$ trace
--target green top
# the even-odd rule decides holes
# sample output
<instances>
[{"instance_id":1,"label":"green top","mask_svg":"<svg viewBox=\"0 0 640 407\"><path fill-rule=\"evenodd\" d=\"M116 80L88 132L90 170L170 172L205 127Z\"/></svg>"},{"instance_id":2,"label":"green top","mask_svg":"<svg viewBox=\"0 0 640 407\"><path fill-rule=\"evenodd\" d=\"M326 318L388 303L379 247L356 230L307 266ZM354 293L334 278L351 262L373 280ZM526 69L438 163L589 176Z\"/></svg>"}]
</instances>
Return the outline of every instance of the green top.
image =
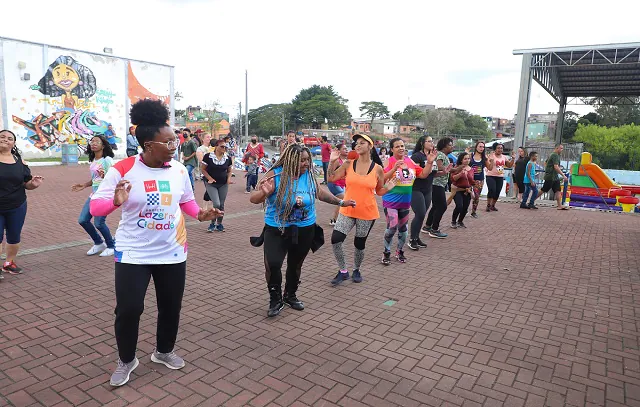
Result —
<instances>
[{"instance_id":1,"label":"green top","mask_svg":"<svg viewBox=\"0 0 640 407\"><path fill-rule=\"evenodd\" d=\"M448 182L448 174L438 176L434 176L433 181L433 185L439 186L442 187L446 187ZM440 151L438 151L436 159L436 162L441 159L445 168L450 164L450 161L446 154Z\"/></svg>"},{"instance_id":2,"label":"green top","mask_svg":"<svg viewBox=\"0 0 640 407\"><path fill-rule=\"evenodd\" d=\"M546 162L544 180L547 181L552 181L557 179L557 173L555 169L555 165L560 165L560 158L558 154L554 152L549 157Z\"/></svg>"},{"instance_id":3,"label":"green top","mask_svg":"<svg viewBox=\"0 0 640 407\"><path fill-rule=\"evenodd\" d=\"M193 139L192 139L182 145L182 150L183 154L185 157L195 153L197 149L197 145ZM184 160L184 165L191 165L194 167L198 166L197 165L197 157L194 155L193 157L187 160Z\"/></svg>"}]
</instances>

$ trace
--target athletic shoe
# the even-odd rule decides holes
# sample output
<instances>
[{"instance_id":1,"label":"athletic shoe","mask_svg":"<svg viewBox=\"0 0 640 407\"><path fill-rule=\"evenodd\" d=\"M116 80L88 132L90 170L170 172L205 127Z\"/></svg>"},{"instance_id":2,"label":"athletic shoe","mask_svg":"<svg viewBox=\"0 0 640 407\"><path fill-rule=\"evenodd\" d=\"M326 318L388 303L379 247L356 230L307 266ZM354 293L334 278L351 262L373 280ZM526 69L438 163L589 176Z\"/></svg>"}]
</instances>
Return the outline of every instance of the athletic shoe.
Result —
<instances>
[{"instance_id":1,"label":"athletic shoe","mask_svg":"<svg viewBox=\"0 0 640 407\"><path fill-rule=\"evenodd\" d=\"M217 225L217 231L220 232L225 232L225 227L224 229L223 223L222 225L221 223Z\"/></svg>"},{"instance_id":2,"label":"athletic shoe","mask_svg":"<svg viewBox=\"0 0 640 407\"><path fill-rule=\"evenodd\" d=\"M155 350L151 356L151 359L153 362L163 364L170 369L177 370L183 368L185 364L184 360L175 354L174 350L168 353L160 353Z\"/></svg>"},{"instance_id":3,"label":"athletic shoe","mask_svg":"<svg viewBox=\"0 0 640 407\"><path fill-rule=\"evenodd\" d=\"M103 257L113 257L114 255L114 249L112 248L107 248L98 256Z\"/></svg>"},{"instance_id":4,"label":"athletic shoe","mask_svg":"<svg viewBox=\"0 0 640 407\"><path fill-rule=\"evenodd\" d=\"M455 222L451 222L451 228L456 229L457 227L457 223Z\"/></svg>"},{"instance_id":5,"label":"athletic shoe","mask_svg":"<svg viewBox=\"0 0 640 407\"><path fill-rule=\"evenodd\" d=\"M354 283L358 283L362 282L363 279L362 278L359 269L354 269L352 273L352 280Z\"/></svg>"},{"instance_id":6,"label":"athletic shoe","mask_svg":"<svg viewBox=\"0 0 640 407\"><path fill-rule=\"evenodd\" d=\"M424 242L418 237L416 240L417 246L420 248L427 248L427 244Z\"/></svg>"},{"instance_id":7,"label":"athletic shoe","mask_svg":"<svg viewBox=\"0 0 640 407\"><path fill-rule=\"evenodd\" d=\"M407 259L404 255L404 251L400 250L397 250L395 257L400 263L406 263Z\"/></svg>"},{"instance_id":8,"label":"athletic shoe","mask_svg":"<svg viewBox=\"0 0 640 407\"><path fill-rule=\"evenodd\" d=\"M207 227L207 232L210 233L214 232L215 230L216 232L216 225L214 224L210 224L208 228Z\"/></svg>"},{"instance_id":9,"label":"athletic shoe","mask_svg":"<svg viewBox=\"0 0 640 407\"><path fill-rule=\"evenodd\" d=\"M457 227L460 228L465 228L465 229L467 228L465 224L461 221L459 223L458 221Z\"/></svg>"},{"instance_id":10,"label":"athletic shoe","mask_svg":"<svg viewBox=\"0 0 640 407\"><path fill-rule=\"evenodd\" d=\"M344 273L341 271L340 270L332 281L331 279L331 284L334 285L338 285L342 283L344 281L349 280L349 274L348 272Z\"/></svg>"},{"instance_id":11,"label":"athletic shoe","mask_svg":"<svg viewBox=\"0 0 640 407\"><path fill-rule=\"evenodd\" d=\"M528 209L532 209L537 210L538 208L538 207L534 205L530 205L529 204Z\"/></svg>"},{"instance_id":12,"label":"athletic shoe","mask_svg":"<svg viewBox=\"0 0 640 407\"><path fill-rule=\"evenodd\" d=\"M384 253L383 251L383 256L381 260L381 263L386 266L390 265L391 261L390 260L390 252L385 251Z\"/></svg>"},{"instance_id":13,"label":"athletic shoe","mask_svg":"<svg viewBox=\"0 0 640 407\"><path fill-rule=\"evenodd\" d=\"M118 358L116 369L112 375L110 381L110 385L116 387L121 386L125 384L129 381L130 375L138 366L139 362L137 358L134 358L134 360L130 362L125 364Z\"/></svg>"},{"instance_id":14,"label":"athletic shoe","mask_svg":"<svg viewBox=\"0 0 640 407\"><path fill-rule=\"evenodd\" d=\"M519 207L522 209L530 209L530 207L524 204L521 204Z\"/></svg>"},{"instance_id":15,"label":"athletic shoe","mask_svg":"<svg viewBox=\"0 0 640 407\"><path fill-rule=\"evenodd\" d=\"M15 262L11 261L13 262L4 262L2 269L2 271L6 272L10 274L15 275L22 274L22 269L15 264Z\"/></svg>"},{"instance_id":16,"label":"athletic shoe","mask_svg":"<svg viewBox=\"0 0 640 407\"><path fill-rule=\"evenodd\" d=\"M95 255L100 253L104 251L107 247L105 243L102 243L98 245L93 245L92 247L86 254L89 256Z\"/></svg>"},{"instance_id":17,"label":"athletic shoe","mask_svg":"<svg viewBox=\"0 0 640 407\"><path fill-rule=\"evenodd\" d=\"M472 212L470 216L476 219L478 218L478 216L476 212Z\"/></svg>"},{"instance_id":18,"label":"athletic shoe","mask_svg":"<svg viewBox=\"0 0 640 407\"><path fill-rule=\"evenodd\" d=\"M491 208L492 207L488 206L487 205L486 212L491 212Z\"/></svg>"},{"instance_id":19,"label":"athletic shoe","mask_svg":"<svg viewBox=\"0 0 640 407\"><path fill-rule=\"evenodd\" d=\"M447 237L448 235L439 231L440 230L435 230L429 233L429 237L443 239Z\"/></svg>"},{"instance_id":20,"label":"athletic shoe","mask_svg":"<svg viewBox=\"0 0 640 407\"><path fill-rule=\"evenodd\" d=\"M498 209L494 206L496 205L492 206L491 207L491 211L496 211L497 213Z\"/></svg>"},{"instance_id":21,"label":"athletic shoe","mask_svg":"<svg viewBox=\"0 0 640 407\"><path fill-rule=\"evenodd\" d=\"M274 287L269 287L270 300L268 314L267 312L268 317L274 317L280 314L285 305L282 299L281 288L276 286Z\"/></svg>"},{"instance_id":22,"label":"athletic shoe","mask_svg":"<svg viewBox=\"0 0 640 407\"><path fill-rule=\"evenodd\" d=\"M432 228L425 225L421 230L423 233L429 233L433 230Z\"/></svg>"},{"instance_id":23,"label":"athletic shoe","mask_svg":"<svg viewBox=\"0 0 640 407\"><path fill-rule=\"evenodd\" d=\"M3 280L4 278L3 273L0 268L0 280Z\"/></svg>"},{"instance_id":24,"label":"athletic shoe","mask_svg":"<svg viewBox=\"0 0 640 407\"><path fill-rule=\"evenodd\" d=\"M412 239L407 242L407 246L412 250L416 251L419 250L419 245L418 247L417 241L416 239Z\"/></svg>"},{"instance_id":25,"label":"athletic shoe","mask_svg":"<svg viewBox=\"0 0 640 407\"><path fill-rule=\"evenodd\" d=\"M250 194L250 191L245 191L245 194Z\"/></svg>"},{"instance_id":26,"label":"athletic shoe","mask_svg":"<svg viewBox=\"0 0 640 407\"><path fill-rule=\"evenodd\" d=\"M304 306L303 302L298 299L297 298L295 294L296 293L290 294L285 293L283 297L283 302L287 305L291 307L292 309L297 310L299 311L304 310Z\"/></svg>"}]
</instances>

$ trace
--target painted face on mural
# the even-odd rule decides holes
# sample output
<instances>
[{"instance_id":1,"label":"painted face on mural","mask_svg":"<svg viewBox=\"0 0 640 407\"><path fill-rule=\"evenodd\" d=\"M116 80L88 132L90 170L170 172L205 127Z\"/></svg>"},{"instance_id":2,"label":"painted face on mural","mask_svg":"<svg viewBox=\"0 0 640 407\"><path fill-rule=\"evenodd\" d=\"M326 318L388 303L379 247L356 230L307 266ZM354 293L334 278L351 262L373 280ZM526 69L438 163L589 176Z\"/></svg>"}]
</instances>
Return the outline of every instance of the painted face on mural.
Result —
<instances>
[{"instance_id":1,"label":"painted face on mural","mask_svg":"<svg viewBox=\"0 0 640 407\"><path fill-rule=\"evenodd\" d=\"M72 67L65 64L60 64L53 69L52 73L53 77L53 81L55 85L67 92L71 91L79 85L80 79L79 75Z\"/></svg>"}]
</instances>

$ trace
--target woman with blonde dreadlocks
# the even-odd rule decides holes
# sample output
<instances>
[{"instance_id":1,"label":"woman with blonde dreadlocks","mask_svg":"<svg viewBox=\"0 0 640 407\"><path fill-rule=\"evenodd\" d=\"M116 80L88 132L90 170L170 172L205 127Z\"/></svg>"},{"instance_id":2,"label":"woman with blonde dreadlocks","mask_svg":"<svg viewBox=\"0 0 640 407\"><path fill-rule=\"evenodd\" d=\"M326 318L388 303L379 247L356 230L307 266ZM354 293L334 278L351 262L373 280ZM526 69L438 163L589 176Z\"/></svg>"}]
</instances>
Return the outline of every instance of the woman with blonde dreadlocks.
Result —
<instances>
[{"instance_id":1,"label":"woman with blonde dreadlocks","mask_svg":"<svg viewBox=\"0 0 640 407\"><path fill-rule=\"evenodd\" d=\"M250 201L255 204L266 203L265 224L260 242L264 242L264 251L265 275L270 297L268 316L275 317L281 312L285 304L296 310L304 310L304 305L296 296L303 263L314 242L317 230L315 205L316 199L334 205L355 207L356 201L345 201L335 197L327 190L318 188L317 181L310 171L311 151L303 145L294 144L287 146L280 158L260 182L257 189L250 195ZM287 256L285 292L282 296L282 266Z\"/></svg>"}]
</instances>

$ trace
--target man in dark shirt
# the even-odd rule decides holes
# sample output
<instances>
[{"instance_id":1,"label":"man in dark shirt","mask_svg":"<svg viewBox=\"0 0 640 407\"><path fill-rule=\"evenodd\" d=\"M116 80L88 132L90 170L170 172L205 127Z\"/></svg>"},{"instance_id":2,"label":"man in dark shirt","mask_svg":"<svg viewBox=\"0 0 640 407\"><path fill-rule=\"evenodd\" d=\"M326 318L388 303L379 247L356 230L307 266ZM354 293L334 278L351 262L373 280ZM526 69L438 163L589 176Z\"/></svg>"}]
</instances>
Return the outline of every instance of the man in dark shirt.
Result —
<instances>
[{"instance_id":1,"label":"man in dark shirt","mask_svg":"<svg viewBox=\"0 0 640 407\"><path fill-rule=\"evenodd\" d=\"M194 184L194 176L193 172L195 168L198 164L196 156L196 152L198 147L196 143L191 136L190 131L189 133L185 132L184 144L182 146L183 162L188 172L191 184L193 189L195 189Z\"/></svg>"},{"instance_id":2,"label":"man in dark shirt","mask_svg":"<svg viewBox=\"0 0 640 407\"><path fill-rule=\"evenodd\" d=\"M567 210L568 207L562 206L562 196L560 182L558 175L560 175L565 183L568 180L566 176L562 171L560 164L560 155L563 150L563 144L557 144L553 152L546 161L545 168L544 183L541 189L542 193L545 193L551 190L554 192L558 210Z\"/></svg>"}]
</instances>

